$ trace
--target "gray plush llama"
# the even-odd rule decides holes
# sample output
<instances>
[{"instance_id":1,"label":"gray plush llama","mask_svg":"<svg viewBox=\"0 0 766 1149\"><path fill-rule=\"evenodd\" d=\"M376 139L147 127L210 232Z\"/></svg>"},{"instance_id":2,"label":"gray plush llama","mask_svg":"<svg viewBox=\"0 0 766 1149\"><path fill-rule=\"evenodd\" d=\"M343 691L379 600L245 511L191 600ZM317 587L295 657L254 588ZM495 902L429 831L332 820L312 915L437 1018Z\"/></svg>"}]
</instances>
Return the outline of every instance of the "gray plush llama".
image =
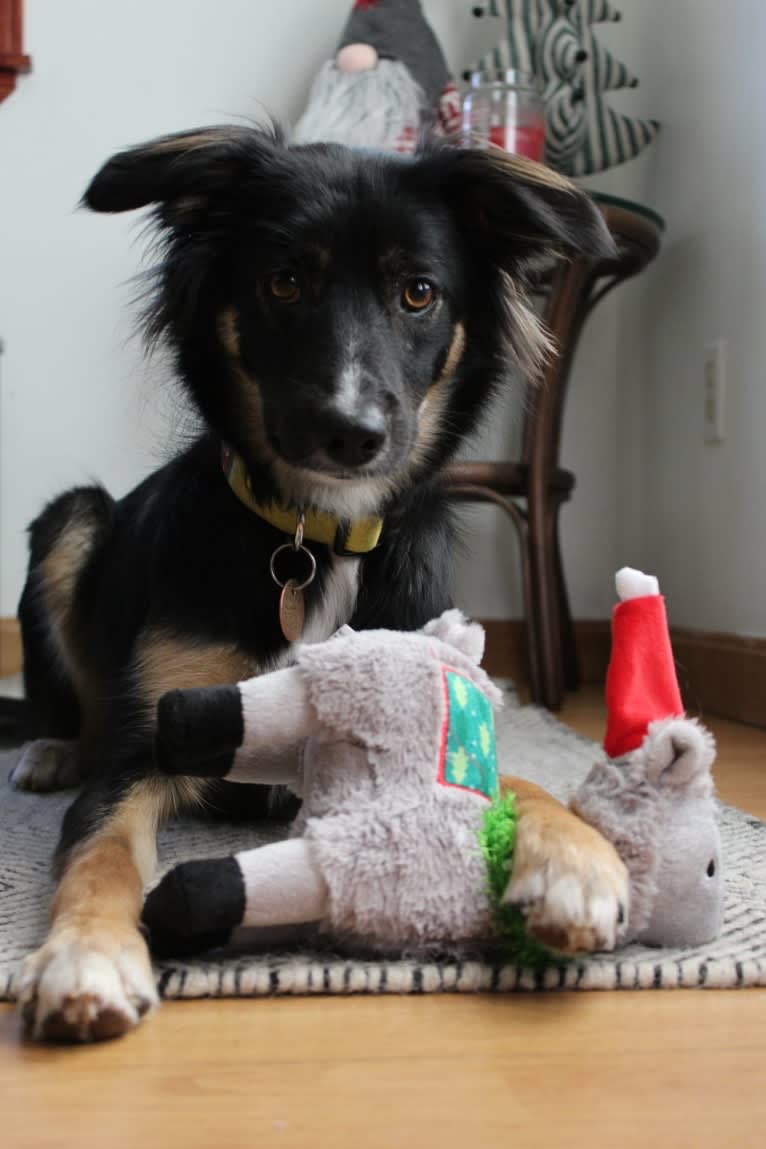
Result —
<instances>
[{"instance_id":1,"label":"gray plush llama","mask_svg":"<svg viewBox=\"0 0 766 1149\"><path fill-rule=\"evenodd\" d=\"M286 783L300 792L304 805L288 840L226 858L187 862L169 872L147 900L145 915L155 952L194 952L226 943L237 926L314 925L337 939L392 953L489 942L508 903L522 906L534 934L554 940L562 922L569 923L566 950L606 948L633 938L661 943L695 942L714 935L720 925L721 885L718 837L710 776L712 741L695 723L676 718L654 724L647 739L627 721L619 701L620 664L627 660L619 607L615 619L616 652L610 671L611 709L607 744L619 753L595 767L573 801L576 813L602 833L594 835L536 786L514 779L512 785L543 817L526 836L527 807L519 801L518 832L499 868L500 887L493 902L479 836L498 787L492 713L500 694L479 667L484 639L482 629L451 610L416 634L343 631L329 642L299 649L297 665L235 686L173 692L161 701L158 717L158 765L171 773L224 777L232 781ZM546 853L530 869L525 853L527 840L542 842L541 826L563 843L556 860ZM545 872L550 878L549 903L556 906L555 922L537 917L536 888ZM549 875L564 857L572 867L579 855L580 872L562 872L558 884ZM680 713L680 698L672 697L653 713ZM639 748L622 755L626 735ZM630 616L648 611L636 601Z\"/></svg>"}]
</instances>

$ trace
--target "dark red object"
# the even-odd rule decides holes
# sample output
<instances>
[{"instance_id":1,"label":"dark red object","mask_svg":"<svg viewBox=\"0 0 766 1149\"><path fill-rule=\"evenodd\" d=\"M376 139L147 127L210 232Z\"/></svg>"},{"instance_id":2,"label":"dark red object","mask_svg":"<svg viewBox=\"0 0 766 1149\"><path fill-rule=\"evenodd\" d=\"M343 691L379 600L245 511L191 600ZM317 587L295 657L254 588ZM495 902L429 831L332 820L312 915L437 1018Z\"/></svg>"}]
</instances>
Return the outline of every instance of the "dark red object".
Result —
<instances>
[{"instance_id":1,"label":"dark red object","mask_svg":"<svg viewBox=\"0 0 766 1149\"><path fill-rule=\"evenodd\" d=\"M23 34L23 0L0 0L0 102L13 92L15 87L17 74L29 71L31 66L30 58L22 52Z\"/></svg>"}]
</instances>

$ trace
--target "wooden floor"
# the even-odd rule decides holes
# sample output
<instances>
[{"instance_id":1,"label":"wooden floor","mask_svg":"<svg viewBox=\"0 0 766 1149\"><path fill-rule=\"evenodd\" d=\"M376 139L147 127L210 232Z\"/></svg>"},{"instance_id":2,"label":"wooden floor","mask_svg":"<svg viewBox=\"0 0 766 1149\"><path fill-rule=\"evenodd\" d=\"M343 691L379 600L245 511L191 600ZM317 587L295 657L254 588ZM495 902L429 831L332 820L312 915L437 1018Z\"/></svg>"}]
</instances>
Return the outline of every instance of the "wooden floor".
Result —
<instances>
[{"instance_id":1,"label":"wooden floor","mask_svg":"<svg viewBox=\"0 0 766 1149\"><path fill-rule=\"evenodd\" d=\"M286 1147L346 1149L484 1149L544 1149L617 1146L621 1149L745 1149L766 1146L766 990L742 991L657 991L502 997L312 999L167 1003L150 1023L120 1042L93 1048L45 1049L20 1043L14 1011L0 1010L0 1144L6 1149L42 1149L49 1146L214 1149ZM766 732L710 720L719 740L718 788L724 799L766 818ZM562 714L580 732L600 738L604 712L595 691L574 698Z\"/></svg>"}]
</instances>

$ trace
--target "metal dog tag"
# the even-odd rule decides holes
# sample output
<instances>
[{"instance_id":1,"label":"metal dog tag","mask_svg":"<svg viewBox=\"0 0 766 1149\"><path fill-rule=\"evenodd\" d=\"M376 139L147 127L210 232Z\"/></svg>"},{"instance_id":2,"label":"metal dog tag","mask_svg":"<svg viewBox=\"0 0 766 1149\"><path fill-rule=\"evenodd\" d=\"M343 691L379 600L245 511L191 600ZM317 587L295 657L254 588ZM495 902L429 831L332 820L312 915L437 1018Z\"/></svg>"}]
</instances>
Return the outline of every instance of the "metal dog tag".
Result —
<instances>
[{"instance_id":1,"label":"metal dog tag","mask_svg":"<svg viewBox=\"0 0 766 1149\"><path fill-rule=\"evenodd\" d=\"M286 640L291 643L299 639L304 627L305 613L304 596L302 587L296 579L291 578L285 583L280 597L279 610L279 621L282 632Z\"/></svg>"}]
</instances>

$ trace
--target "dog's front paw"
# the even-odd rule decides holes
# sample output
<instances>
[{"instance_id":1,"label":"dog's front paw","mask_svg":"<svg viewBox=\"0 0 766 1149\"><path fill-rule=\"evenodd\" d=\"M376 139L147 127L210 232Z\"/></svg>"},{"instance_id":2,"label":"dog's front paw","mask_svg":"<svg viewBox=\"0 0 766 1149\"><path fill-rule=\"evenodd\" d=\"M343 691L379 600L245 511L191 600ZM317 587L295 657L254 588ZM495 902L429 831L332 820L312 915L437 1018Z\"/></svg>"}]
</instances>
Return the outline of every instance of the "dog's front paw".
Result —
<instances>
[{"instance_id":1,"label":"dog's front paw","mask_svg":"<svg viewBox=\"0 0 766 1149\"><path fill-rule=\"evenodd\" d=\"M82 778L78 756L76 742L50 739L40 739L26 744L22 749L21 756L11 772L10 779L13 786L18 789L41 792L45 792L77 786Z\"/></svg>"},{"instance_id":2,"label":"dog's front paw","mask_svg":"<svg viewBox=\"0 0 766 1149\"><path fill-rule=\"evenodd\" d=\"M596 831L567 812L566 822L559 818L551 822L528 813L519 821L512 875L503 900L521 909L529 934L550 948L565 954L613 949L628 909L629 887L627 870L612 845Z\"/></svg>"},{"instance_id":3,"label":"dog's front paw","mask_svg":"<svg viewBox=\"0 0 766 1149\"><path fill-rule=\"evenodd\" d=\"M157 1004L158 998L146 944L137 929L127 928L121 932L103 930L93 934L84 934L68 926L55 932L40 949L24 960L20 976L19 1002L26 1031L35 1039L58 1042L86 1042L103 1040L120 1036L135 1026L144 1015Z\"/></svg>"}]
</instances>

